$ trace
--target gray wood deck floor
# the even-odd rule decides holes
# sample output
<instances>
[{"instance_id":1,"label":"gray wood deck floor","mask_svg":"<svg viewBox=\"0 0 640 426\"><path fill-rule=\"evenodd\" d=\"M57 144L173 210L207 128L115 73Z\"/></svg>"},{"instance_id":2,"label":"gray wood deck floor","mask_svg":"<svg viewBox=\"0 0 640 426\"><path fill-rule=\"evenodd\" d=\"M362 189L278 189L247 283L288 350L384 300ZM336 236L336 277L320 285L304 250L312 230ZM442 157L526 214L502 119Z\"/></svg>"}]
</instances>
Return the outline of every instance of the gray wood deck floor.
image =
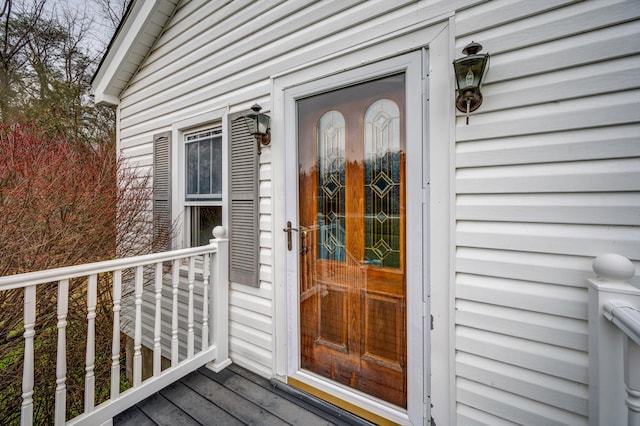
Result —
<instances>
[{"instance_id":1,"label":"gray wood deck floor","mask_svg":"<svg viewBox=\"0 0 640 426\"><path fill-rule=\"evenodd\" d=\"M269 381L242 368L233 365L217 374L203 367L169 386L114 418L112 423L116 426L189 425L362 425L371 425L367 421L285 385L272 386Z\"/></svg>"}]
</instances>

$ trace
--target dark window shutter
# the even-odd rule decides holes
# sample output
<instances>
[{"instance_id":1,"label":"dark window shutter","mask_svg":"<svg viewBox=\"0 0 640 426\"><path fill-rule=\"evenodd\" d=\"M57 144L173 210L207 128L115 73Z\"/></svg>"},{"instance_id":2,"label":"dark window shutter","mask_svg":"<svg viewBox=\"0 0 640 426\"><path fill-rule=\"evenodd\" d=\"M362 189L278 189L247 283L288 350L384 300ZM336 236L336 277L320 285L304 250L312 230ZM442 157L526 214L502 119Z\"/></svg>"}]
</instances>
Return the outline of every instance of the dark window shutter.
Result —
<instances>
[{"instance_id":1,"label":"dark window shutter","mask_svg":"<svg viewBox=\"0 0 640 426\"><path fill-rule=\"evenodd\" d=\"M171 208L171 171L170 167L171 149L171 132L164 132L153 136L153 234L155 251L160 251L171 250L171 225L172 221Z\"/></svg>"},{"instance_id":2,"label":"dark window shutter","mask_svg":"<svg viewBox=\"0 0 640 426\"><path fill-rule=\"evenodd\" d=\"M243 117L245 113L230 115L230 221L230 281L242 284L259 287L259 266L258 257L259 253L258 204L258 159L256 142L254 138L249 132Z\"/></svg>"}]
</instances>

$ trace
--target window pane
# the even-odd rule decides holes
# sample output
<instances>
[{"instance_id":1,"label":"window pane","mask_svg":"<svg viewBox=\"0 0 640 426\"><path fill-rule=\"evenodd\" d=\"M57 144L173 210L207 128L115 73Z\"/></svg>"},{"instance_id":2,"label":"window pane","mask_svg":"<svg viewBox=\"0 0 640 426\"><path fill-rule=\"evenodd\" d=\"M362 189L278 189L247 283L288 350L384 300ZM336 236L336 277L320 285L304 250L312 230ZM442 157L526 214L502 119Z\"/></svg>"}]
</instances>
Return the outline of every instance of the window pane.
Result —
<instances>
[{"instance_id":1,"label":"window pane","mask_svg":"<svg viewBox=\"0 0 640 426\"><path fill-rule=\"evenodd\" d=\"M222 152L220 130L209 130L192 134L186 136L185 147L185 154L186 160L185 164L186 198L187 201L207 200L221 200L222 196Z\"/></svg>"},{"instance_id":2,"label":"window pane","mask_svg":"<svg viewBox=\"0 0 640 426\"><path fill-rule=\"evenodd\" d=\"M186 186L187 194L194 194L198 192L198 145L195 143L190 143L186 145Z\"/></svg>"},{"instance_id":3,"label":"window pane","mask_svg":"<svg viewBox=\"0 0 640 426\"><path fill-rule=\"evenodd\" d=\"M198 180L199 184L197 194L211 194L211 171L212 167L211 158L211 149L212 139L198 142L199 148L199 163Z\"/></svg>"},{"instance_id":4,"label":"window pane","mask_svg":"<svg viewBox=\"0 0 640 426\"><path fill-rule=\"evenodd\" d=\"M213 238L212 233L213 228L222 224L222 208L219 206L201 206L197 207L191 207L191 246L200 246L209 244L209 240Z\"/></svg>"},{"instance_id":5,"label":"window pane","mask_svg":"<svg viewBox=\"0 0 640 426\"><path fill-rule=\"evenodd\" d=\"M211 181L211 193L216 195L219 200L221 198L222 190L222 150L221 137L216 137L212 139L211 156L212 160Z\"/></svg>"}]
</instances>

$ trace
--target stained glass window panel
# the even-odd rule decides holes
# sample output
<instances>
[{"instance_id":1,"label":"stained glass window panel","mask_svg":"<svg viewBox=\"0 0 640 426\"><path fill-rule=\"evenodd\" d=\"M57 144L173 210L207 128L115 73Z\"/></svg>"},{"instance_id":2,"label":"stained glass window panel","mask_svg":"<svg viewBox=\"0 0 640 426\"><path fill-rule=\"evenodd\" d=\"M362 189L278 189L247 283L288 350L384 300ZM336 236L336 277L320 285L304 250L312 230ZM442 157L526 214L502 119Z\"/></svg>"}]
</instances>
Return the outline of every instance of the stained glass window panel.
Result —
<instances>
[{"instance_id":1,"label":"stained glass window panel","mask_svg":"<svg viewBox=\"0 0 640 426\"><path fill-rule=\"evenodd\" d=\"M318 125L318 219L319 230L318 247L319 258L340 261L344 261L345 257L345 121L343 115L337 111L327 111L320 119Z\"/></svg>"},{"instance_id":2,"label":"stained glass window panel","mask_svg":"<svg viewBox=\"0 0 640 426\"><path fill-rule=\"evenodd\" d=\"M399 268L401 264L400 254L401 248L401 238L400 209L401 205L400 180L400 114L398 105L393 100L384 99L374 102L367 110L365 116L364 138L365 170L364 194L365 198L365 262L370 265Z\"/></svg>"}]
</instances>

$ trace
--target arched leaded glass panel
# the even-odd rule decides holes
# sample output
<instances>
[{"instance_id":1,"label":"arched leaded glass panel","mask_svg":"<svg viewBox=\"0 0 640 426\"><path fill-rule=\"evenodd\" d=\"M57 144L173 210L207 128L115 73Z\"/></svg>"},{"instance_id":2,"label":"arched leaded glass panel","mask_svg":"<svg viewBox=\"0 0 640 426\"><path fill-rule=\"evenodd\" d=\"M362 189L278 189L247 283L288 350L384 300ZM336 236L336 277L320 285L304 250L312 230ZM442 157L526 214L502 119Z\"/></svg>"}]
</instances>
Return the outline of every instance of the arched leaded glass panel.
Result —
<instances>
[{"instance_id":1,"label":"arched leaded glass panel","mask_svg":"<svg viewBox=\"0 0 640 426\"><path fill-rule=\"evenodd\" d=\"M400 213L401 201L400 185L401 181L400 172L401 149L400 140L400 113L398 105L394 101L387 99L381 99L370 105L365 114L364 141L365 167L365 242L365 262L370 265L399 268L401 264L400 254L401 250L401 232Z\"/></svg>"},{"instance_id":2,"label":"arched leaded glass panel","mask_svg":"<svg viewBox=\"0 0 640 426\"><path fill-rule=\"evenodd\" d=\"M319 258L340 261L345 261L345 121L343 115L337 111L327 111L320 119L318 125L318 197L318 248Z\"/></svg>"}]
</instances>

